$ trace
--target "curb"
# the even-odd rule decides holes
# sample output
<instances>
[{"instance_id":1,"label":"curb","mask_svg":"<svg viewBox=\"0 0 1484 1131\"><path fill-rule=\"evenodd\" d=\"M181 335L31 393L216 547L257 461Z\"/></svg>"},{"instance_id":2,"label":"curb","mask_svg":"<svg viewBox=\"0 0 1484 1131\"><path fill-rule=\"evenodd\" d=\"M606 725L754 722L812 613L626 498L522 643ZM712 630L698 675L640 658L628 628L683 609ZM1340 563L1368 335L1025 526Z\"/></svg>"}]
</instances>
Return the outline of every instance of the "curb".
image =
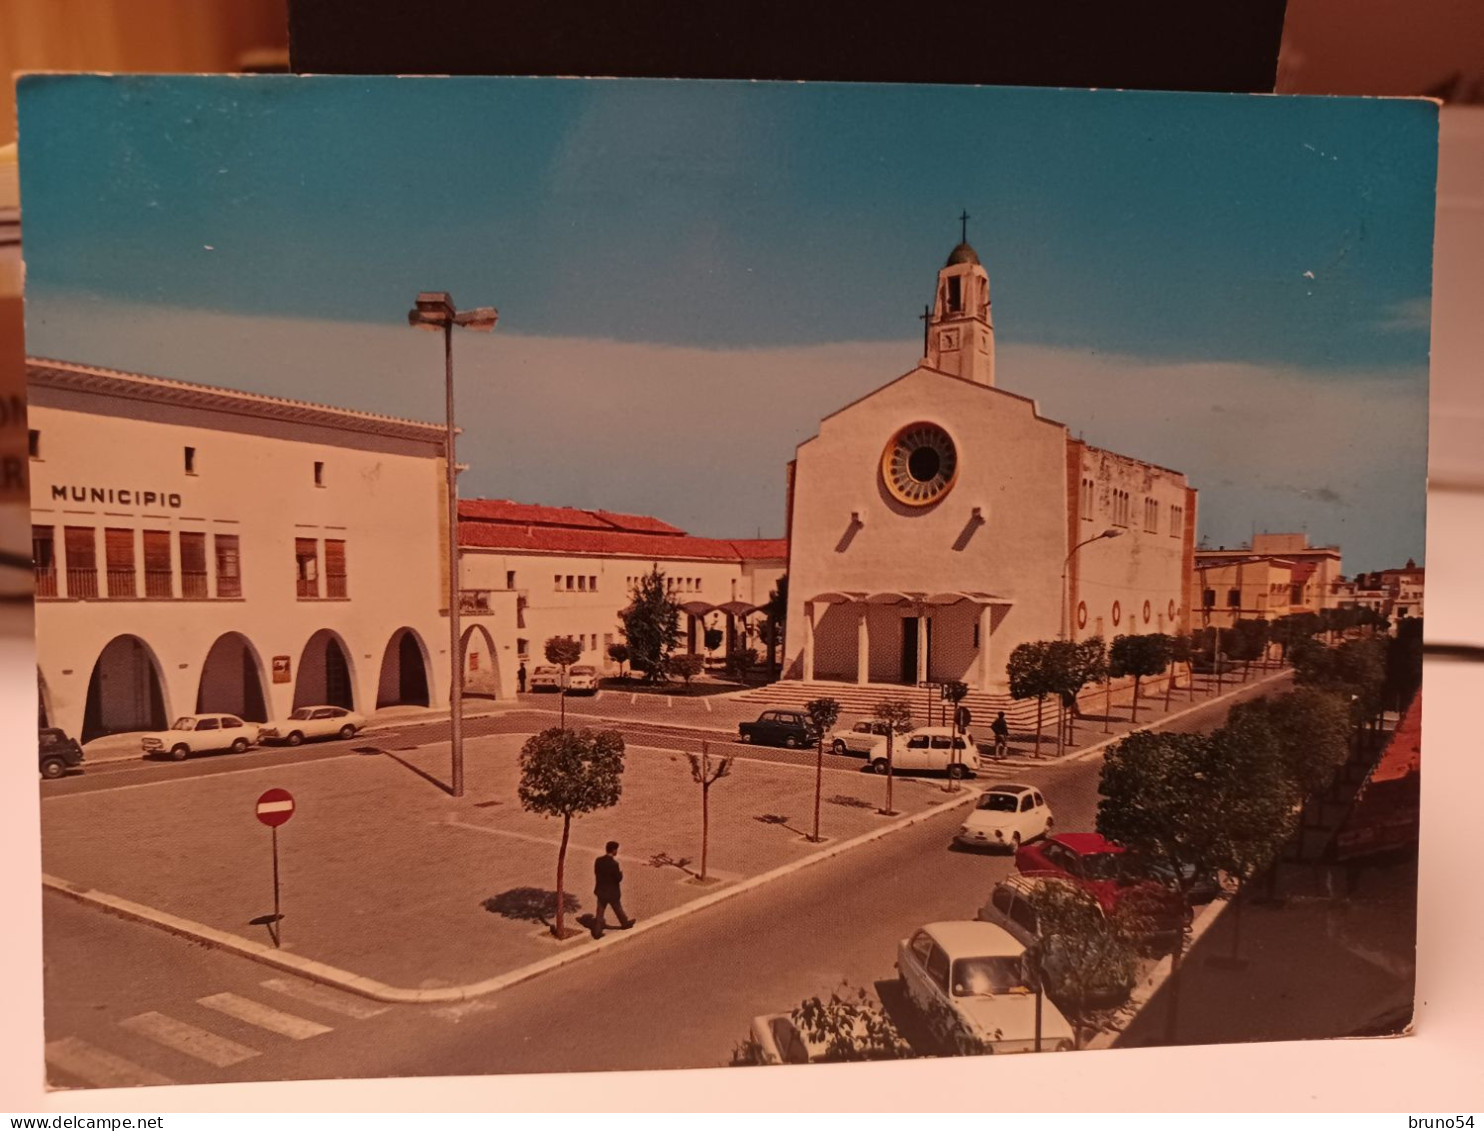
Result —
<instances>
[{"instance_id":1,"label":"curb","mask_svg":"<svg viewBox=\"0 0 1484 1131\"><path fill-rule=\"evenodd\" d=\"M966 788L961 796L828 847L820 851L709 894L638 923L632 929L488 979L459 986L430 989L401 988L281 950L94 889L43 874L42 888L129 920L156 927L178 936L377 1001L399 1004L422 1004L457 1002L490 995L582 959L633 936L656 929L744 893L950 811L978 797L981 790Z\"/></svg>"}]
</instances>

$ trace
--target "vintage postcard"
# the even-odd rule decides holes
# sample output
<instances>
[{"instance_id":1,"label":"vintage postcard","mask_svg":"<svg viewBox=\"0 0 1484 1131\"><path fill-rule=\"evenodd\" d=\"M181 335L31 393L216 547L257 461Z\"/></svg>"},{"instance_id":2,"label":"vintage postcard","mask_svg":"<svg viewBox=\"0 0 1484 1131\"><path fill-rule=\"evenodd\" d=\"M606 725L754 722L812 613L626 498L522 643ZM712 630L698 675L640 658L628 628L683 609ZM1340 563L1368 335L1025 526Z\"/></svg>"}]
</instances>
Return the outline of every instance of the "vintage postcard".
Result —
<instances>
[{"instance_id":1,"label":"vintage postcard","mask_svg":"<svg viewBox=\"0 0 1484 1131\"><path fill-rule=\"evenodd\" d=\"M52 1088L771 1065L1403 1034L1413 1014L1430 284L1437 118L1433 102L1014 89L588 80L31 76L19 92L49 1080Z\"/></svg>"}]
</instances>

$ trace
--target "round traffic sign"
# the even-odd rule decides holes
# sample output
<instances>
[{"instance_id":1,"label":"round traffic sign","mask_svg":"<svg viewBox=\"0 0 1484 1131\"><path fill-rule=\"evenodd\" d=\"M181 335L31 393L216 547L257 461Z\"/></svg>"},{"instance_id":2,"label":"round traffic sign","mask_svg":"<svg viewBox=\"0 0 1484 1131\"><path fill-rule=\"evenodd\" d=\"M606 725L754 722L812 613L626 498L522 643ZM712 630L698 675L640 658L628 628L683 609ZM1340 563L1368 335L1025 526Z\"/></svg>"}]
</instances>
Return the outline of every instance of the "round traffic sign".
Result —
<instances>
[{"instance_id":1,"label":"round traffic sign","mask_svg":"<svg viewBox=\"0 0 1484 1131\"><path fill-rule=\"evenodd\" d=\"M275 787L263 793L258 799L256 805L256 815L258 820L267 826L274 827L284 824L292 817L295 809L294 799L288 791Z\"/></svg>"}]
</instances>

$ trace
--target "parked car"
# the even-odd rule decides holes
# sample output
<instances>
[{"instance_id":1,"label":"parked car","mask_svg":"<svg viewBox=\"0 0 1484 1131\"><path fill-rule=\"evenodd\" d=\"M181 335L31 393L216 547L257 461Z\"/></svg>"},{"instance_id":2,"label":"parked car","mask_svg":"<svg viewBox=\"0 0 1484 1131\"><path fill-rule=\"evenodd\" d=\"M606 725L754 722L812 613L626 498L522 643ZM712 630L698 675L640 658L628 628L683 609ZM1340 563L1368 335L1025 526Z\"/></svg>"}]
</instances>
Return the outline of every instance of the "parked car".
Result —
<instances>
[{"instance_id":1,"label":"parked car","mask_svg":"<svg viewBox=\"0 0 1484 1131\"><path fill-rule=\"evenodd\" d=\"M41 778L56 779L65 775L69 769L79 767L85 758L80 744L58 728L39 728L39 768Z\"/></svg>"},{"instance_id":2,"label":"parked car","mask_svg":"<svg viewBox=\"0 0 1484 1131\"><path fill-rule=\"evenodd\" d=\"M363 716L338 706L320 705L297 708L284 721L271 723L258 729L258 740L265 743L280 743L296 746L308 739L337 737L341 739L350 739L367 724Z\"/></svg>"},{"instance_id":3,"label":"parked car","mask_svg":"<svg viewBox=\"0 0 1484 1131\"><path fill-rule=\"evenodd\" d=\"M567 689L569 694L578 693L589 695L595 695L598 689L598 678L596 668L591 665L574 665L568 669L567 682Z\"/></svg>"},{"instance_id":4,"label":"parked car","mask_svg":"<svg viewBox=\"0 0 1484 1131\"><path fill-rule=\"evenodd\" d=\"M869 760L879 755L884 757L889 727L883 723L868 721L861 721L848 728L838 728L830 734L827 743L836 755L863 755Z\"/></svg>"},{"instance_id":5,"label":"parked car","mask_svg":"<svg viewBox=\"0 0 1484 1131\"><path fill-rule=\"evenodd\" d=\"M1108 932L1110 928L1100 904L1090 893L1070 881L1052 877L1032 877L1013 873L997 884L976 918L1002 927L1028 949L1039 944L1042 981L1046 994L1061 1008L1105 1009L1119 1006L1129 998L1139 973L1126 944L1119 944L1093 931L1089 937L1069 938L1044 934L1036 912L1035 897L1051 885L1061 885L1074 899L1084 900L1089 922ZM1095 958L1093 975L1084 964L1090 958Z\"/></svg>"},{"instance_id":6,"label":"parked car","mask_svg":"<svg viewBox=\"0 0 1484 1131\"><path fill-rule=\"evenodd\" d=\"M925 1015L937 1038L961 1048L964 1036L996 1053L1034 1052L1036 1000L1027 976L1024 945L1003 927L984 921L931 922L899 942L897 965L906 995ZM1075 1047L1073 1030L1054 1002L1042 1000L1041 1035L1043 1051L1066 1051Z\"/></svg>"},{"instance_id":7,"label":"parked car","mask_svg":"<svg viewBox=\"0 0 1484 1131\"><path fill-rule=\"evenodd\" d=\"M141 737L141 746L145 754L167 753L174 760L183 760L192 754L224 751L243 752L252 746L257 739L257 729L236 716L225 714L203 714L179 717L167 731L148 733Z\"/></svg>"},{"instance_id":8,"label":"parked car","mask_svg":"<svg viewBox=\"0 0 1484 1131\"><path fill-rule=\"evenodd\" d=\"M783 710L769 710L763 712L756 721L739 723L739 733L742 743L750 742L791 747L803 747L811 744L812 738L807 717L799 712Z\"/></svg>"},{"instance_id":9,"label":"parked car","mask_svg":"<svg viewBox=\"0 0 1484 1131\"><path fill-rule=\"evenodd\" d=\"M1042 794L1032 786L1002 782L990 787L967 817L955 838L956 843L968 847L1006 849L1015 853L1022 844L1047 835L1054 825L1054 817Z\"/></svg>"},{"instance_id":10,"label":"parked car","mask_svg":"<svg viewBox=\"0 0 1484 1131\"><path fill-rule=\"evenodd\" d=\"M555 666L540 665L532 671L529 681L529 688L531 692L542 691L560 691L562 686L562 674L559 668Z\"/></svg>"},{"instance_id":11,"label":"parked car","mask_svg":"<svg viewBox=\"0 0 1484 1131\"><path fill-rule=\"evenodd\" d=\"M1095 833L1056 833L1035 844L1023 845L1016 853L1016 870L1030 876L1057 876L1070 879L1092 893L1110 919L1122 916L1130 933L1139 936L1146 948L1159 952L1170 951L1191 920L1191 910L1174 890L1140 870L1121 846Z\"/></svg>"},{"instance_id":12,"label":"parked car","mask_svg":"<svg viewBox=\"0 0 1484 1131\"><path fill-rule=\"evenodd\" d=\"M956 735L951 727L924 727L895 740L891 756L892 769L897 772L921 772L944 773L951 777L960 778L976 774L981 769L981 756L971 733L961 731ZM888 770L886 749L882 749L872 756L869 766L876 773L885 774Z\"/></svg>"}]
</instances>

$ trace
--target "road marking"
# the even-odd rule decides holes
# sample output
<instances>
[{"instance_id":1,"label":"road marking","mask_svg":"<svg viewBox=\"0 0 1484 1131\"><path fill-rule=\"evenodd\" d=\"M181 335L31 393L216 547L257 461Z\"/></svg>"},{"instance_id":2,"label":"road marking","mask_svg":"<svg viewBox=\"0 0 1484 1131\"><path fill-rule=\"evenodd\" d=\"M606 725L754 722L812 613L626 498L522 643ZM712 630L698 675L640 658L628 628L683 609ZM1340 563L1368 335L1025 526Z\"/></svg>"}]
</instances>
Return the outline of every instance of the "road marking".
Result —
<instances>
[{"instance_id":1,"label":"road marking","mask_svg":"<svg viewBox=\"0 0 1484 1131\"><path fill-rule=\"evenodd\" d=\"M159 1013L151 1011L120 1021L120 1027L217 1067L225 1067L259 1055L259 1051L232 1041L205 1030Z\"/></svg>"},{"instance_id":2,"label":"road marking","mask_svg":"<svg viewBox=\"0 0 1484 1131\"><path fill-rule=\"evenodd\" d=\"M97 1087L170 1086L176 1081L95 1047L75 1037L70 1037L47 1043L45 1047L45 1059L48 1064Z\"/></svg>"},{"instance_id":3,"label":"road marking","mask_svg":"<svg viewBox=\"0 0 1484 1131\"><path fill-rule=\"evenodd\" d=\"M712 713L713 709L709 697L703 699L703 706L708 713Z\"/></svg>"},{"instance_id":4,"label":"road marking","mask_svg":"<svg viewBox=\"0 0 1484 1131\"><path fill-rule=\"evenodd\" d=\"M673 707L673 703L671 697L667 695L665 698L665 703L667 708Z\"/></svg>"},{"instance_id":5,"label":"road marking","mask_svg":"<svg viewBox=\"0 0 1484 1131\"><path fill-rule=\"evenodd\" d=\"M637 693L633 693L630 697L630 704L632 705L636 703L637 697Z\"/></svg>"},{"instance_id":6,"label":"road marking","mask_svg":"<svg viewBox=\"0 0 1484 1131\"><path fill-rule=\"evenodd\" d=\"M594 701L600 701L607 692L600 690L596 693Z\"/></svg>"},{"instance_id":7,"label":"road marking","mask_svg":"<svg viewBox=\"0 0 1484 1131\"><path fill-rule=\"evenodd\" d=\"M352 998L338 991L312 983L285 978L273 978L260 983L264 988L305 1002L315 1006L359 1020L365 1020L386 1012L389 1006L372 1004L364 1000Z\"/></svg>"},{"instance_id":8,"label":"road marking","mask_svg":"<svg viewBox=\"0 0 1484 1131\"><path fill-rule=\"evenodd\" d=\"M297 1040L302 1040L331 1031L331 1027L271 1008L258 1002L230 993L221 993L198 999L199 1004L258 1027Z\"/></svg>"}]
</instances>

